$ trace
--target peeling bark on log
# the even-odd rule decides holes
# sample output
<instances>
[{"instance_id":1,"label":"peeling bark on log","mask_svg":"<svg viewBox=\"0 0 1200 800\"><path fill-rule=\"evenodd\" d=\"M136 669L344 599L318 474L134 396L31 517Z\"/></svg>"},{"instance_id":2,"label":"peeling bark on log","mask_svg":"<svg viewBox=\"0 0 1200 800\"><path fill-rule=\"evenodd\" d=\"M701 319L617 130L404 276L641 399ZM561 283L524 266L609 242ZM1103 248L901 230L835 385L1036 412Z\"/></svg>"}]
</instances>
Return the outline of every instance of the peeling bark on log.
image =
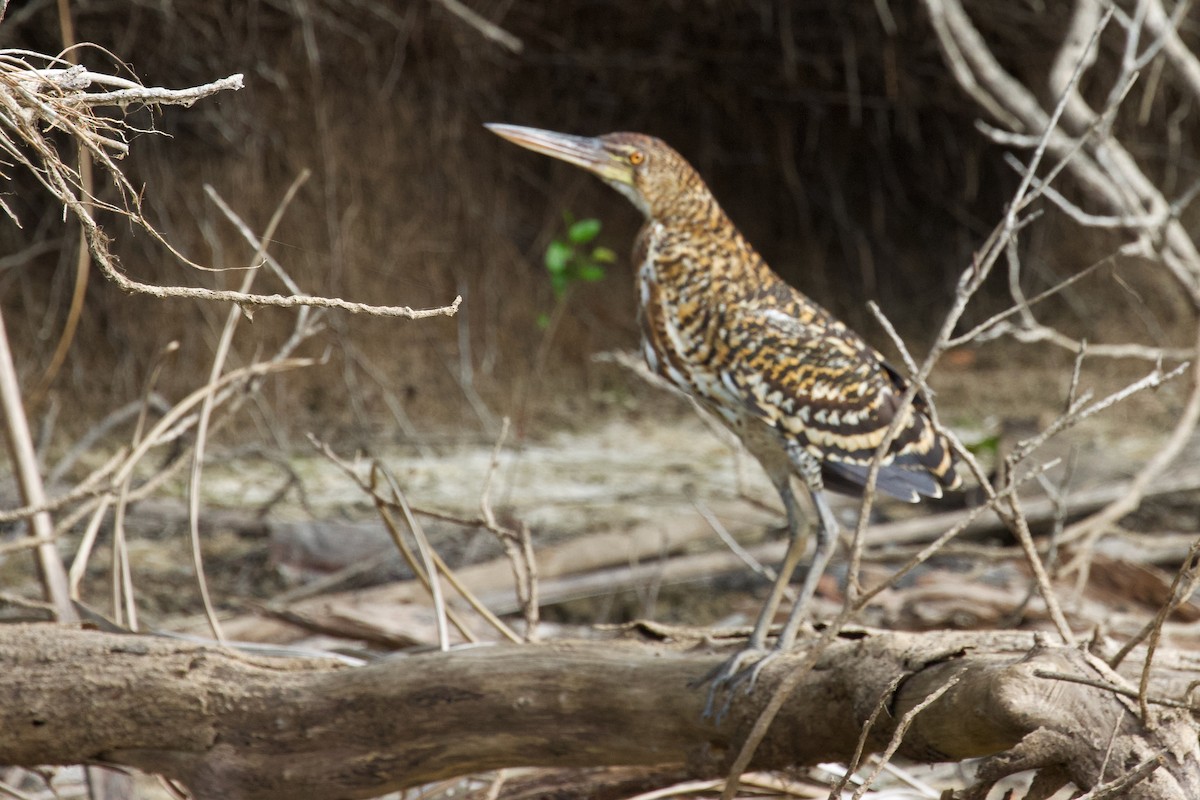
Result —
<instances>
[{"instance_id":1,"label":"peeling bark on log","mask_svg":"<svg viewBox=\"0 0 1200 800\"><path fill-rule=\"evenodd\" d=\"M701 718L706 689L694 685L726 656L705 647L615 641L486 646L382 661L359 669L294 659L269 660L163 638L101 633L46 625L0 626L0 763L25 766L96 761L125 765L178 778L201 797L286 798L367 797L445 777L508 766L684 765L695 776L721 776L793 659L779 659L766 668L754 695L739 696L721 725ZM905 676L869 738L868 751L884 747L902 715L955 675L961 679L917 717L899 752L909 758L935 761L1004 754L994 769L999 776L1007 764L1058 771L1088 789L1162 750L1164 767L1124 797L1183 800L1200 796L1200 753L1192 720L1176 713L1160 713L1149 730L1140 723L1135 703L1098 688L1034 676L1038 669L1104 681L1103 670L1080 650L1034 646L1032 635L979 633L913 634L857 631L834 641L789 697L751 766L770 769L849 759L865 721L895 677Z\"/></svg>"}]
</instances>

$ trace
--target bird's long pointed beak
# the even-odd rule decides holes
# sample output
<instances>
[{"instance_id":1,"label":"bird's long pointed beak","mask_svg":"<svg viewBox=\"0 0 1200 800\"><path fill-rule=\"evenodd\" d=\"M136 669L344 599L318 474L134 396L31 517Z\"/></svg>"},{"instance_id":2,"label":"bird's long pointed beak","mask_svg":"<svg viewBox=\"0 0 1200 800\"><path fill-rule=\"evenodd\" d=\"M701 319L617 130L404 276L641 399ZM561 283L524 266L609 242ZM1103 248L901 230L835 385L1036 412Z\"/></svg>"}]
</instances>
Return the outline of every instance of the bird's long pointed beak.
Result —
<instances>
[{"instance_id":1,"label":"bird's long pointed beak","mask_svg":"<svg viewBox=\"0 0 1200 800\"><path fill-rule=\"evenodd\" d=\"M500 136L522 147L583 168L609 182L633 184L633 170L625 159L607 149L600 138L584 137L527 127L495 123L485 123L485 127Z\"/></svg>"}]
</instances>

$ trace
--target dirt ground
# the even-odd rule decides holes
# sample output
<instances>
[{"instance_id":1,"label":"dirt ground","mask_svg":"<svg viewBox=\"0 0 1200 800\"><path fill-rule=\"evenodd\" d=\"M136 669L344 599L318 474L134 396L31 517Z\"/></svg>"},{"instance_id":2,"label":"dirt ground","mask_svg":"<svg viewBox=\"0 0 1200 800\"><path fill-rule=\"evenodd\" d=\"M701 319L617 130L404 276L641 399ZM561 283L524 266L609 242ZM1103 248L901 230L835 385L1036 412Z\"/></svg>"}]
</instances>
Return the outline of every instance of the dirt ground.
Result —
<instances>
[{"instance_id":1,"label":"dirt ground","mask_svg":"<svg viewBox=\"0 0 1200 800\"><path fill-rule=\"evenodd\" d=\"M538 550L580 537L615 531L648 531L689 521L704 528L703 515L711 507L743 544L752 545L778 536L771 528L783 522L778 499L758 466L721 427L697 415L685 400L655 391L631 408L581 420L576 427L541 432L532 419L523 438L509 434L499 448L476 435L388 447L372 455L389 469L413 506L467 519L477 517L490 472L489 502L502 522L527 524ZM409 576L365 493L335 464L311 450L280 457L247 456L217 445L204 472L203 555L216 603L231 613L341 571L349 573L330 587L346 590ZM1060 358L1016 370L986 354L970 366L940 370L935 385L942 416L990 469L996 453L1048 424L1061 409L1067 381ZM1050 441L1037 455L1036 464L1061 460L1048 474L1059 482L1070 464L1070 493L1121 480L1149 458L1178 414L1183 380L1154 392L1145 392ZM159 496L135 506L127 520L135 587L147 621L169 626L200 611L182 502L183 478ZM722 613L720 603L695 603L695 588L711 588L712 580L692 579L689 584L656 593L651 607L628 597L575 608L567 617L576 621L614 621L655 614L675 623L745 622L736 602ZM498 557L502 548L488 531L426 518L425 527L439 553L454 567ZM1153 501L1128 527L1173 532L1193 530L1196 523L1190 499L1174 497ZM1080 384L1100 397L1143 375L1150 366L1099 362ZM109 595L109 551L104 533L91 559L83 597L103 611ZM882 502L875 511L876 522L949 510L968 501L970 494L920 506ZM25 555L9 556L0 568L5 585L31 590L32 571ZM843 524L853 526L859 505L852 498L834 497ZM753 589L757 580L748 572L723 577L726 588ZM692 551L725 547L713 531L687 546ZM1192 446L1179 468L1200 459L1200 447ZM329 442L342 458L356 457ZM1045 494L1031 484L1028 495ZM77 537L63 546L69 554Z\"/></svg>"}]
</instances>

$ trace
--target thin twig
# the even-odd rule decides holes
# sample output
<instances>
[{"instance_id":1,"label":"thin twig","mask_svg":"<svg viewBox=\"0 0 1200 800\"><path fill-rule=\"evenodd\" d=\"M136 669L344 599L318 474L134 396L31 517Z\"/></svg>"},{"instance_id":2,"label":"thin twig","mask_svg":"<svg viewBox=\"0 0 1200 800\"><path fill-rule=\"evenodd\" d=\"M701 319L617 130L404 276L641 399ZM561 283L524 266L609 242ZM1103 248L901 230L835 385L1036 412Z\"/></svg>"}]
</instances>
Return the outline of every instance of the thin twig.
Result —
<instances>
[{"instance_id":1,"label":"thin twig","mask_svg":"<svg viewBox=\"0 0 1200 800\"><path fill-rule=\"evenodd\" d=\"M1167 617L1184 602L1186 602L1196 590L1196 583L1200 578L1200 562L1200 538L1192 546L1184 560L1172 583L1170 600L1162 606L1157 614L1136 634L1127 641L1108 661L1109 667L1116 669L1131 652L1154 631L1159 630ZM1187 573L1191 573L1184 589L1180 591L1179 587ZM1147 664L1150 659L1150 653L1147 653Z\"/></svg>"},{"instance_id":2,"label":"thin twig","mask_svg":"<svg viewBox=\"0 0 1200 800\"><path fill-rule=\"evenodd\" d=\"M116 427L131 418L139 417L146 408L162 413L170 407L159 394L152 394L148 397L143 397L129 402L108 414L97 424L93 426L73 443L69 451L49 471L46 484L53 485L61 483L74 465L94 446L101 441ZM0 512L0 521L5 521L2 515L9 512Z\"/></svg>"},{"instance_id":3,"label":"thin twig","mask_svg":"<svg viewBox=\"0 0 1200 800\"><path fill-rule=\"evenodd\" d=\"M421 560L408 544L391 513L391 506L380 497L376 501L376 509L394 543L416 578L433 597L433 585L430 580L430 576ZM452 608L445 606L445 615L467 642L476 642L477 638L463 619ZM452 574L445 570L440 561L435 560L438 565L438 569L448 576ZM273 605L278 606L286 602L282 597Z\"/></svg>"},{"instance_id":4,"label":"thin twig","mask_svg":"<svg viewBox=\"0 0 1200 800\"><path fill-rule=\"evenodd\" d=\"M1200 421L1200 328L1197 329L1196 361L1192 366L1192 384L1190 394L1175 426L1167 438L1157 449L1153 457L1140 469L1131 482L1128 493L1099 511L1067 527L1063 532L1062 541L1066 544L1087 535L1091 531L1109 527L1138 507L1147 489L1176 459L1190 439Z\"/></svg>"},{"instance_id":5,"label":"thin twig","mask_svg":"<svg viewBox=\"0 0 1200 800\"><path fill-rule=\"evenodd\" d=\"M859 768L870 734L878 720L888 709L894 698L894 694L898 686L910 675L901 673L893 677L886 688L882 691L873 710L864 723L852 757L846 764L845 770L838 781L831 789L828 800L841 800L843 792L849 782Z\"/></svg>"},{"instance_id":6,"label":"thin twig","mask_svg":"<svg viewBox=\"0 0 1200 800\"><path fill-rule=\"evenodd\" d=\"M535 641L539 615L536 565L532 543L532 538L528 526L522 523L516 531L498 524L491 503L491 489L500 461L500 455L510 427L510 420L507 416L502 419L500 431L492 451L480 498L481 518L486 529L498 538L512 566L517 597L523 611L526 641Z\"/></svg>"},{"instance_id":7,"label":"thin twig","mask_svg":"<svg viewBox=\"0 0 1200 800\"><path fill-rule=\"evenodd\" d=\"M988 511L998 511L999 504L1008 500L1026 482L1036 478L1055 466L1057 462L1051 462L1039 466L1009 487L997 492L984 503L973 508L954 525L921 549L903 565L892 572L878 584L862 592L850 610L852 614L856 614L866 608L870 601L886 590L896 588L903 579L920 565L926 562L952 540L968 528L974 521Z\"/></svg>"},{"instance_id":8,"label":"thin twig","mask_svg":"<svg viewBox=\"0 0 1200 800\"><path fill-rule=\"evenodd\" d=\"M1144 724L1150 724L1147 697L1153 659L1161 638L1163 626L1168 616L1184 602L1190 599L1200 584L1200 572L1197 561L1200 557L1200 540L1193 546L1183 566L1176 574L1171 587L1171 597L1159 610L1150 624L1146 655L1140 675L1138 698Z\"/></svg>"},{"instance_id":9,"label":"thin twig","mask_svg":"<svg viewBox=\"0 0 1200 800\"><path fill-rule=\"evenodd\" d=\"M238 385L247 380L293 369L306 367L321 363L317 358L283 358L277 360L256 363L230 371L222 375L218 381L211 382L193 391L162 417L127 458L112 478L112 486L116 486L130 475L144 456L154 447L170 435L172 426L176 425L193 408L211 394L219 394L228 387Z\"/></svg>"},{"instance_id":10,"label":"thin twig","mask_svg":"<svg viewBox=\"0 0 1200 800\"><path fill-rule=\"evenodd\" d=\"M757 559L736 540L724 525L704 502L698 499L693 499L692 505L729 550L753 572L769 583L776 581L777 574L773 568L762 563ZM789 600L794 600L794 593L790 594Z\"/></svg>"},{"instance_id":11,"label":"thin twig","mask_svg":"<svg viewBox=\"0 0 1200 800\"><path fill-rule=\"evenodd\" d=\"M1009 495L1007 502L1011 511L1011 528L1015 533L1032 571L1050 616L1065 644L1072 646L1075 642L1074 635L1062 611L1049 577L1033 542L1027 519L1022 510L1019 496L1014 492Z\"/></svg>"},{"instance_id":12,"label":"thin twig","mask_svg":"<svg viewBox=\"0 0 1200 800\"><path fill-rule=\"evenodd\" d=\"M0 523L9 523L27 519L39 513L52 513L86 498L100 496L111 490L102 484L107 477L121 466L125 453L118 451L110 460L94 471L68 491L37 505L26 505L12 509L0 511Z\"/></svg>"},{"instance_id":13,"label":"thin twig","mask_svg":"<svg viewBox=\"0 0 1200 800\"><path fill-rule=\"evenodd\" d=\"M962 672L954 674L916 705L905 713L899 721L887 747L873 770L852 795L852 800L860 800L879 775L885 764L889 762L895 753L916 716L935 702L962 679Z\"/></svg>"},{"instance_id":14,"label":"thin twig","mask_svg":"<svg viewBox=\"0 0 1200 800\"><path fill-rule=\"evenodd\" d=\"M138 631L138 623L124 520L132 484L133 476L131 472L121 483L113 500L115 506L113 526L112 571L113 614L116 624L122 625L127 617L129 630ZM131 448L136 448L142 439L149 411L149 401L167 360L179 350L179 341L172 341L158 352L144 384L139 412L131 439ZM78 598L78 587L87 565L92 543L109 503L102 502L91 520L71 568L72 596Z\"/></svg>"},{"instance_id":15,"label":"thin twig","mask_svg":"<svg viewBox=\"0 0 1200 800\"><path fill-rule=\"evenodd\" d=\"M1033 673L1035 677L1079 684L1107 691L1135 700L1139 700L1139 692L1104 680L1088 678L1083 676L1057 672L1048 670L1037 669ZM1185 702L1156 696L1152 696L1147 698L1150 704L1186 710L1193 712L1200 711L1200 706Z\"/></svg>"},{"instance_id":16,"label":"thin twig","mask_svg":"<svg viewBox=\"0 0 1200 800\"><path fill-rule=\"evenodd\" d=\"M446 616L446 606L441 586L440 573L435 562L434 551L425 534L423 528L414 516L405 495L392 475L377 459L372 464L370 470L370 485L375 486L379 477L384 479L391 493L390 504L399 507L417 544L418 551L422 558L424 571L428 577L428 586L433 602L440 649L444 652L449 650L449 639Z\"/></svg>"},{"instance_id":17,"label":"thin twig","mask_svg":"<svg viewBox=\"0 0 1200 800\"><path fill-rule=\"evenodd\" d=\"M1093 272L1100 267L1111 263L1117 254L1110 254L1079 271L1032 298L1025 300L1023 304L1016 304L980 323L965 333L952 338L945 343L946 349L962 346L974 341L1000 322L1034 305L1059 293ZM877 307L871 309L878 319L882 312L876 312ZM868 306L875 306L873 300Z\"/></svg>"}]
</instances>

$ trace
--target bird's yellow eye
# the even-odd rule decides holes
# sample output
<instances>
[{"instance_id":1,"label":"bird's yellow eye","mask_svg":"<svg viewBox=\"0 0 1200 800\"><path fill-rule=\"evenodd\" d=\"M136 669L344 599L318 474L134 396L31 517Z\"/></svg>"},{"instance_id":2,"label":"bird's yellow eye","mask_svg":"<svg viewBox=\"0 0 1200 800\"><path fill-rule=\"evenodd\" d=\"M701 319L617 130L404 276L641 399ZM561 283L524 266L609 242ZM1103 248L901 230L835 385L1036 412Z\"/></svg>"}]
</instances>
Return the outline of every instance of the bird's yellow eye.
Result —
<instances>
[{"instance_id":1,"label":"bird's yellow eye","mask_svg":"<svg viewBox=\"0 0 1200 800\"><path fill-rule=\"evenodd\" d=\"M628 154L628 159L629 163L634 166L639 166L645 161L645 155L640 151L635 150Z\"/></svg>"}]
</instances>

